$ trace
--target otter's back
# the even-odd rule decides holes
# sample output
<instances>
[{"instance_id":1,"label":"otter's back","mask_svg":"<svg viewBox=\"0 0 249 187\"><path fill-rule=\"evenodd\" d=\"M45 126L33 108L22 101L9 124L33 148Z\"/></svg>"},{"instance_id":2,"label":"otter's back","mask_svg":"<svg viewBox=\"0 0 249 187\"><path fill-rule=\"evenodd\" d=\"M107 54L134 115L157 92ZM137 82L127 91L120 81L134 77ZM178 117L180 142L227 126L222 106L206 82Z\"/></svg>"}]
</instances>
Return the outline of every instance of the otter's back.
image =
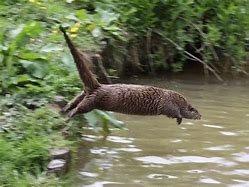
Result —
<instances>
[{"instance_id":1,"label":"otter's back","mask_svg":"<svg viewBox=\"0 0 249 187\"><path fill-rule=\"evenodd\" d=\"M119 84L114 84L112 85L102 85L98 91L99 98L97 104L97 108L104 110L114 111L117 112L129 114L144 115L158 115L158 107L163 95L164 95L166 91L160 88L139 85Z\"/></svg>"}]
</instances>

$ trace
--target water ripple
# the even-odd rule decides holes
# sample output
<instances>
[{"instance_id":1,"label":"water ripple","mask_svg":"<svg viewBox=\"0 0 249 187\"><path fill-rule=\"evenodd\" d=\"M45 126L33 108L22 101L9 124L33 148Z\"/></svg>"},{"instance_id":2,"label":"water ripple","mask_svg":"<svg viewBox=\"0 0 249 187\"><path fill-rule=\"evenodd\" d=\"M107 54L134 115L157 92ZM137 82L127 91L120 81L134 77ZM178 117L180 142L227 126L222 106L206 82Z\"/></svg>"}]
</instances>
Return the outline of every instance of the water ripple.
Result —
<instances>
[{"instance_id":1,"label":"water ripple","mask_svg":"<svg viewBox=\"0 0 249 187\"><path fill-rule=\"evenodd\" d=\"M246 180L242 180L234 179L233 181L239 183L237 184L233 184L228 186L231 187L248 187L249 185L249 181L248 180L244 181Z\"/></svg>"},{"instance_id":2,"label":"water ripple","mask_svg":"<svg viewBox=\"0 0 249 187\"><path fill-rule=\"evenodd\" d=\"M102 148L95 148L97 149L92 149L90 150L92 154L104 155L108 153L108 154L112 154L113 155L118 154L118 152L114 150L110 149Z\"/></svg>"},{"instance_id":3,"label":"water ripple","mask_svg":"<svg viewBox=\"0 0 249 187\"><path fill-rule=\"evenodd\" d=\"M233 158L237 161L242 162L248 162L249 164L249 153L241 152L240 153L236 153L232 154L236 157Z\"/></svg>"},{"instance_id":4,"label":"water ripple","mask_svg":"<svg viewBox=\"0 0 249 187\"><path fill-rule=\"evenodd\" d=\"M83 185L86 187L101 187L113 184L116 185L117 184L118 185L123 183L119 183L107 181L100 181L102 182L96 181L98 182L94 182L93 184L87 185Z\"/></svg>"},{"instance_id":5,"label":"water ripple","mask_svg":"<svg viewBox=\"0 0 249 187\"><path fill-rule=\"evenodd\" d=\"M223 129L224 127L217 125L215 125L203 124L203 126L211 128Z\"/></svg>"},{"instance_id":6,"label":"water ripple","mask_svg":"<svg viewBox=\"0 0 249 187\"><path fill-rule=\"evenodd\" d=\"M202 183L211 184L220 184L220 182L211 178L202 178L204 179L200 179L201 184Z\"/></svg>"},{"instance_id":7,"label":"water ripple","mask_svg":"<svg viewBox=\"0 0 249 187\"><path fill-rule=\"evenodd\" d=\"M83 172L79 172L80 175L87 177L96 177L99 175L97 173Z\"/></svg>"},{"instance_id":8,"label":"water ripple","mask_svg":"<svg viewBox=\"0 0 249 187\"><path fill-rule=\"evenodd\" d=\"M197 169L193 170L188 170L187 173L204 173L205 171Z\"/></svg>"},{"instance_id":9,"label":"water ripple","mask_svg":"<svg viewBox=\"0 0 249 187\"><path fill-rule=\"evenodd\" d=\"M139 152L143 150L136 148L119 148L115 150L119 151L132 152Z\"/></svg>"},{"instance_id":10,"label":"water ripple","mask_svg":"<svg viewBox=\"0 0 249 187\"><path fill-rule=\"evenodd\" d=\"M179 177L175 176L162 174L151 174L147 176L149 177L147 178L154 179L166 179L164 178L169 179L175 179Z\"/></svg>"},{"instance_id":11,"label":"water ripple","mask_svg":"<svg viewBox=\"0 0 249 187\"><path fill-rule=\"evenodd\" d=\"M249 169L237 169L232 171L226 172L224 173L227 175L236 175L249 176Z\"/></svg>"},{"instance_id":12,"label":"water ripple","mask_svg":"<svg viewBox=\"0 0 249 187\"><path fill-rule=\"evenodd\" d=\"M226 136L238 136L240 134L238 133L232 132L220 131L220 133Z\"/></svg>"},{"instance_id":13,"label":"water ripple","mask_svg":"<svg viewBox=\"0 0 249 187\"><path fill-rule=\"evenodd\" d=\"M178 139L174 140L171 140L172 143L176 143L181 142L184 140Z\"/></svg>"},{"instance_id":14,"label":"water ripple","mask_svg":"<svg viewBox=\"0 0 249 187\"><path fill-rule=\"evenodd\" d=\"M192 156L184 156L178 157L170 156L172 157L163 158L156 156L146 156L142 157L136 157L135 159L139 161L141 161L145 163L161 164L166 165L176 164L189 163L213 163L218 164L222 166L233 166L237 165L235 162L229 161L221 157L210 157Z\"/></svg>"},{"instance_id":15,"label":"water ripple","mask_svg":"<svg viewBox=\"0 0 249 187\"><path fill-rule=\"evenodd\" d=\"M234 146L229 144L225 145L219 146L208 147L206 148L202 148L205 150L214 151L223 151L228 150L226 151L230 150L229 151L234 149Z\"/></svg>"},{"instance_id":16,"label":"water ripple","mask_svg":"<svg viewBox=\"0 0 249 187\"><path fill-rule=\"evenodd\" d=\"M82 135L81 139L89 142L95 142L101 139L101 137L100 136L88 135Z\"/></svg>"},{"instance_id":17,"label":"water ripple","mask_svg":"<svg viewBox=\"0 0 249 187\"><path fill-rule=\"evenodd\" d=\"M115 136L108 136L107 139L109 141L117 143L133 143L131 142L135 139L130 138Z\"/></svg>"}]
</instances>

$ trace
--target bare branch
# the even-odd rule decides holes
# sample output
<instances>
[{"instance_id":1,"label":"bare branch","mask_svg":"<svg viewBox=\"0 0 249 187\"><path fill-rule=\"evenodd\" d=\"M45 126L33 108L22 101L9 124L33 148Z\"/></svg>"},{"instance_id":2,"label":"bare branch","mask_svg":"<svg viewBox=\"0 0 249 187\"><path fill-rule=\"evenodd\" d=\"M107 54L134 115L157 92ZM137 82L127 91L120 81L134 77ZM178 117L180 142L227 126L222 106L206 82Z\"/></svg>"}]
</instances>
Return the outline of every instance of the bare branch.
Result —
<instances>
[{"instance_id":1,"label":"bare branch","mask_svg":"<svg viewBox=\"0 0 249 187\"><path fill-rule=\"evenodd\" d=\"M153 60L151 56L151 39L152 31L151 29L147 32L146 43L146 47L148 58L149 65L151 70L152 74L155 75L155 72L153 64Z\"/></svg>"},{"instance_id":2,"label":"bare branch","mask_svg":"<svg viewBox=\"0 0 249 187\"><path fill-rule=\"evenodd\" d=\"M181 19L187 22L193 26L200 34L204 39L209 40L206 35L197 25L190 21L185 18L181 17L180 17ZM219 58L213 46L213 44L212 46L210 41L206 44L209 44L206 46L208 46L213 54L215 60L218 61L219 61Z\"/></svg>"},{"instance_id":3,"label":"bare branch","mask_svg":"<svg viewBox=\"0 0 249 187\"><path fill-rule=\"evenodd\" d=\"M104 66L102 61L102 57L100 55L96 54L94 54L93 56L92 54L93 61L99 68L101 71L108 84L112 84L112 82L109 75L108 74Z\"/></svg>"},{"instance_id":4,"label":"bare branch","mask_svg":"<svg viewBox=\"0 0 249 187\"><path fill-rule=\"evenodd\" d=\"M193 55L185 50L179 45L172 40L165 36L163 36L164 38L165 39L175 46L177 49L181 50L187 55L194 59L194 60L199 62L205 66L205 68L206 68L215 75L215 76L219 81L223 81L223 79L218 75L214 69L210 67L207 63ZM156 32L157 33L160 35L161 35L160 33Z\"/></svg>"}]
</instances>

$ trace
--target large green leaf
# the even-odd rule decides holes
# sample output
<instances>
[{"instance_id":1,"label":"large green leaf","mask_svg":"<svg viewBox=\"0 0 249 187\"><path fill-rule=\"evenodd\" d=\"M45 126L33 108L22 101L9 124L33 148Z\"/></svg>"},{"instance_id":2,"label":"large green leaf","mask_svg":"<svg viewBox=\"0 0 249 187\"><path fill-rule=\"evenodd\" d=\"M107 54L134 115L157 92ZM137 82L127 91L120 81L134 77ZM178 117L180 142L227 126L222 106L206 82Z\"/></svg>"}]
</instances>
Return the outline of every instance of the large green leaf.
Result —
<instances>
[{"instance_id":1,"label":"large green leaf","mask_svg":"<svg viewBox=\"0 0 249 187\"><path fill-rule=\"evenodd\" d=\"M91 111L93 112L89 112L85 114L84 115L84 116L90 126L96 128L97 125L99 121L97 117L96 116L95 111Z\"/></svg>"},{"instance_id":2,"label":"large green leaf","mask_svg":"<svg viewBox=\"0 0 249 187\"><path fill-rule=\"evenodd\" d=\"M40 51L43 52L50 53L51 52L58 51L62 51L63 49L60 45L59 47L57 43L56 45L54 44L50 43L42 47Z\"/></svg>"},{"instance_id":3,"label":"large green leaf","mask_svg":"<svg viewBox=\"0 0 249 187\"><path fill-rule=\"evenodd\" d=\"M75 68L75 65L73 61L72 55L69 53L64 53L61 60L62 60L63 64L68 67L71 68Z\"/></svg>"},{"instance_id":4,"label":"large green leaf","mask_svg":"<svg viewBox=\"0 0 249 187\"><path fill-rule=\"evenodd\" d=\"M99 110L96 110L96 115L97 115L99 119L104 119L113 126L119 128L123 128L121 127L125 124L123 122L116 119L112 112L107 112Z\"/></svg>"},{"instance_id":5,"label":"large green leaf","mask_svg":"<svg viewBox=\"0 0 249 187\"><path fill-rule=\"evenodd\" d=\"M98 110L97 109L85 114L84 115L84 116L88 122L89 125L95 128L99 124L101 124L103 129L106 130L109 126L110 125L116 128L122 129L124 125L124 123L123 122L116 119L112 112L109 112Z\"/></svg>"},{"instance_id":6,"label":"large green leaf","mask_svg":"<svg viewBox=\"0 0 249 187\"><path fill-rule=\"evenodd\" d=\"M81 10L76 10L75 13L76 16L82 21L86 20L88 17L88 16L85 10L83 9L79 9Z\"/></svg>"},{"instance_id":7,"label":"large green leaf","mask_svg":"<svg viewBox=\"0 0 249 187\"><path fill-rule=\"evenodd\" d=\"M18 55L18 57L24 59L28 60L41 59L46 60L46 56L42 55L43 54L29 52L27 53L22 53Z\"/></svg>"},{"instance_id":8,"label":"large green leaf","mask_svg":"<svg viewBox=\"0 0 249 187\"><path fill-rule=\"evenodd\" d=\"M28 73L37 78L44 78L48 72L48 66L47 62L43 61L33 61L23 60L19 60L19 61L22 65L28 72Z\"/></svg>"},{"instance_id":9,"label":"large green leaf","mask_svg":"<svg viewBox=\"0 0 249 187\"><path fill-rule=\"evenodd\" d=\"M33 38L39 35L43 30L40 23L38 22L28 22L28 23L24 25L24 24L21 25L16 29L11 32L11 36L13 40L12 41L9 46L10 50L14 51L17 47L18 48L22 47L26 45L30 39L31 38Z\"/></svg>"}]
</instances>

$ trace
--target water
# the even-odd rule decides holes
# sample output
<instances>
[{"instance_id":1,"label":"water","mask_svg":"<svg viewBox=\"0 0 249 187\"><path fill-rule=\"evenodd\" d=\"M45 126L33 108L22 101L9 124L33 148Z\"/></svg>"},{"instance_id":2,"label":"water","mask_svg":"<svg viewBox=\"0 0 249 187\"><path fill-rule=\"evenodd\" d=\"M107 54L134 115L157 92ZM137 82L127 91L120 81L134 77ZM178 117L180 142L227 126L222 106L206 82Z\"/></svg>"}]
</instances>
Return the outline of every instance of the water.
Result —
<instances>
[{"instance_id":1,"label":"water","mask_svg":"<svg viewBox=\"0 0 249 187\"><path fill-rule=\"evenodd\" d=\"M124 121L128 130L115 130L105 141L96 134L90 132L83 136L84 147L87 147L87 151L80 153L79 165L77 169L77 186L95 187L102 186L108 187L117 186L127 187L154 186L235 186L249 186L249 82L243 81L232 81L223 84L211 83L208 84L201 80L188 79L182 80L178 79L170 80L161 79L153 80L147 80L133 81L133 83L139 83L143 82L149 85L153 85L176 90L184 94L193 105L196 106L202 115L202 120L198 121L188 120L184 119L182 125L178 126L175 120L166 118L165 116L146 117L118 114L119 119Z\"/></svg>"}]
</instances>

